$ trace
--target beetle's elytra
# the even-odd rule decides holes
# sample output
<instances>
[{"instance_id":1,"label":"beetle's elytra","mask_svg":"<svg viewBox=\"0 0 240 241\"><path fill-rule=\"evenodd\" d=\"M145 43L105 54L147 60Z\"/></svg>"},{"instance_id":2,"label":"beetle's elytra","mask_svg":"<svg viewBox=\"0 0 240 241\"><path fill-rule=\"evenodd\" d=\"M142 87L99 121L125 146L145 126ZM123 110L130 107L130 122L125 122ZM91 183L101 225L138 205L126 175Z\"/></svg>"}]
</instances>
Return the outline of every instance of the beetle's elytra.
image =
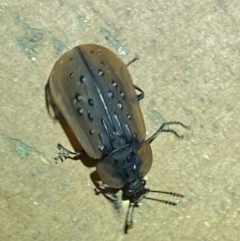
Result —
<instances>
[{"instance_id":1,"label":"beetle's elytra","mask_svg":"<svg viewBox=\"0 0 240 241\"><path fill-rule=\"evenodd\" d=\"M151 190L145 187L146 182L143 178L150 170L152 163L152 154L150 143L162 132L171 132L180 137L174 130L168 129L164 129L165 125L179 124L185 128L189 128L179 122L173 122L165 123L158 129L156 133L146 140L146 133L145 126L139 102L144 96L144 92L138 87L134 85L128 70L126 66L119 57L107 48L93 44L85 44L76 47L62 55L55 64L52 70L46 87L47 99L49 104L61 113L71 128L74 134L86 153L94 159L103 159L96 166L97 172L103 182L113 189L122 189L125 195L130 201L130 208L135 207L141 198L145 196ZM132 224L132 214L130 214L130 219L126 224L126 233L128 226ZM164 193L182 197L182 195L168 192L162 192ZM137 95L135 89L141 93Z\"/></svg>"}]
</instances>

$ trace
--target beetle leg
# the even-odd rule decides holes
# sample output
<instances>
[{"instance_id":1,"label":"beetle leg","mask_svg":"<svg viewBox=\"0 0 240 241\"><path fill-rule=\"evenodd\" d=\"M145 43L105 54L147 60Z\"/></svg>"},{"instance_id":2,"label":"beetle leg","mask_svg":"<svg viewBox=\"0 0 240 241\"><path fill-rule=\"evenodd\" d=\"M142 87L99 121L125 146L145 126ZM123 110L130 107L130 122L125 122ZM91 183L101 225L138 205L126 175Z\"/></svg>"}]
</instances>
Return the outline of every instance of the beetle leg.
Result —
<instances>
[{"instance_id":1,"label":"beetle leg","mask_svg":"<svg viewBox=\"0 0 240 241\"><path fill-rule=\"evenodd\" d=\"M140 92L141 92L141 93L137 95L138 101L142 100L144 97L144 91L140 88L138 86L134 85L134 88Z\"/></svg>"},{"instance_id":2,"label":"beetle leg","mask_svg":"<svg viewBox=\"0 0 240 241\"><path fill-rule=\"evenodd\" d=\"M63 162L64 160L68 158L73 159L75 159L82 154L86 152L84 151L74 152L70 151L64 147L59 143L57 146L58 150L59 148L59 153L57 157L53 158L57 161L59 159Z\"/></svg>"},{"instance_id":3,"label":"beetle leg","mask_svg":"<svg viewBox=\"0 0 240 241\"><path fill-rule=\"evenodd\" d=\"M60 117L61 113L59 109L54 105L53 104L51 101L50 89L49 84L49 80L48 82L45 86L45 101L47 109L49 115L53 117L51 118L58 119ZM50 105L54 113L53 116L50 112Z\"/></svg>"},{"instance_id":4,"label":"beetle leg","mask_svg":"<svg viewBox=\"0 0 240 241\"><path fill-rule=\"evenodd\" d=\"M137 95L138 101L142 100L144 98L144 94L143 90L138 87L139 86L134 85L134 88L139 91L141 92L141 93ZM127 67L131 64L137 60L141 59L138 57L140 56L135 56L130 62L126 64L126 68Z\"/></svg>"},{"instance_id":5,"label":"beetle leg","mask_svg":"<svg viewBox=\"0 0 240 241\"><path fill-rule=\"evenodd\" d=\"M136 55L131 61L126 64L126 68L127 67L137 60L141 59L139 57L139 56Z\"/></svg>"},{"instance_id":6,"label":"beetle leg","mask_svg":"<svg viewBox=\"0 0 240 241\"><path fill-rule=\"evenodd\" d=\"M183 137L183 135L180 135L175 131L171 129L163 129L167 126L172 125L176 125L174 124L180 125L185 128L188 129L190 129L190 126L187 126L181 123L182 122L175 121L171 121L173 122L167 122L162 124L158 130L149 138L146 140L150 143L162 132L170 132L177 136L177 137L182 139Z\"/></svg>"}]
</instances>

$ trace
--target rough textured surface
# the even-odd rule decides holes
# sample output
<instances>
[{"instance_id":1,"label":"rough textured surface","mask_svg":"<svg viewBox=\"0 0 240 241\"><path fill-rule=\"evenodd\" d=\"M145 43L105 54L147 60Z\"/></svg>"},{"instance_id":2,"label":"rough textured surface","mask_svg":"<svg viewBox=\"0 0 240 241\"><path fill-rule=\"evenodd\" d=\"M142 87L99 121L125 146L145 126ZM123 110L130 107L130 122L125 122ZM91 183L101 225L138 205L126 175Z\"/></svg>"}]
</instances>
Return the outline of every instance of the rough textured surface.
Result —
<instances>
[{"instance_id":1,"label":"rough textured surface","mask_svg":"<svg viewBox=\"0 0 240 241\"><path fill-rule=\"evenodd\" d=\"M145 0L141 1L78 1L68 0L50 1L0 1L0 66L0 104L1 108L0 123L0 177L1 181L0 200L0 239L4 241L27 240L61 240L66 241L87 240L158 240L171 241L202 240L206 241L219 240L240 240L240 176L240 106L239 102L240 84L240 4L238 0L228 1L220 0L182 1ZM57 153L56 144L60 142L71 149L67 138L59 124L51 120L47 113L44 98L44 86L53 65L57 59L64 51L82 43L97 43L108 47L120 55L126 63L136 55L140 55L140 60L129 67L134 82L144 90L146 97L141 103L149 136L163 121L178 120L191 126L191 131L175 128L186 137L181 141L171 135L163 134L152 144L154 159L154 164L148 176L148 186L154 189L175 191L185 194L185 198L179 200L178 205L174 207L143 199L141 207L136 209L134 227L126 237L123 233L126 205L120 214L115 211L111 203L101 195L95 195L93 183L90 174L95 171L80 161L67 161L56 165L53 158ZM152 196L173 201L175 198L152 194Z\"/></svg>"}]
</instances>

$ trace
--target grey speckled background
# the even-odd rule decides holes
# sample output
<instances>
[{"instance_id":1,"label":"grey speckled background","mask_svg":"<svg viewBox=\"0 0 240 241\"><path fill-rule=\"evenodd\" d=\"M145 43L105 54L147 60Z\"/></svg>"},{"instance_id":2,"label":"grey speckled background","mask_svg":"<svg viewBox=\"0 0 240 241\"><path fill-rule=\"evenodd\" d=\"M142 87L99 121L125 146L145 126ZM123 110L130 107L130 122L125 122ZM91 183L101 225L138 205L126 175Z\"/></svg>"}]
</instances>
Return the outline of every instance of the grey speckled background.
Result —
<instances>
[{"instance_id":1,"label":"grey speckled background","mask_svg":"<svg viewBox=\"0 0 240 241\"><path fill-rule=\"evenodd\" d=\"M29 240L59 241L94 240L158 240L171 241L202 240L207 241L220 240L235 241L240 240L240 107L239 99L240 83L240 0L226 1L222 0L182 1L145 0L141 1L80 1L66 0L52 1L21 0L0 2L0 94L1 98L0 133L0 241ZM141 103L148 135L154 132L162 121L178 120L191 126L191 131L175 128L186 137L182 141L171 135L163 134L152 144L154 159L153 167L148 175L148 186L155 189L175 191L185 194L185 198L177 200L179 204L174 207L143 199L141 207L135 210L135 220L134 227L126 237L123 233L123 227L126 209L124 204L122 213L118 214L110 202L101 195L96 197L90 175L95 169L86 167L82 162L67 161L56 165L53 158L57 153L56 144L60 142L71 149L67 138L58 122L52 122L47 113L44 100L44 86L54 63L63 52L82 43L97 43L108 47L120 55L125 64L137 54L141 59L129 67L134 83L144 89L146 97ZM160 199L166 196L157 195ZM173 201L173 197L165 197Z\"/></svg>"}]
</instances>

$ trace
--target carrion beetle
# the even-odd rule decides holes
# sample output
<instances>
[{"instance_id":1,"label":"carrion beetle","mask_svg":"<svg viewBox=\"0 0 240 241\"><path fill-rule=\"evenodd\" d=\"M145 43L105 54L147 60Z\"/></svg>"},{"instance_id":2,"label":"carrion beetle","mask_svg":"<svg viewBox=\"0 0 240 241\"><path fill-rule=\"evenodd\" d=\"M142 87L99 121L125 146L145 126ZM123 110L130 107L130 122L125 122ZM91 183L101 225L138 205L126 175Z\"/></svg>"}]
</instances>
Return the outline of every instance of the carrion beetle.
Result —
<instances>
[{"instance_id":1,"label":"carrion beetle","mask_svg":"<svg viewBox=\"0 0 240 241\"><path fill-rule=\"evenodd\" d=\"M144 197L149 192L155 192L167 194L179 197L183 197L183 195L171 192L156 191L145 188L146 182L143 178L150 170L152 163L152 152L150 144L161 132L170 132L174 134L178 137L182 138L178 133L166 126L177 124L185 128L190 128L179 122L175 121L171 122L163 123L160 127L152 136L145 140L146 136L146 132L145 125L139 103L140 100L144 98L144 92L138 87L134 85L126 65L123 62L115 53L104 47L93 44L80 45L65 53L57 60L50 74L48 82L46 86L46 98L48 107L52 106L55 112L62 115L72 130L75 136L87 154L94 159L101 159L96 165L97 172L103 183L114 189L121 189L130 202L125 225L125 234L132 223L133 211L140 199ZM79 155L84 151L74 152L70 152L58 143L58 147L61 151L60 156L65 158L70 156L70 154ZM165 201L165 203L175 205L174 202ZM140 94L135 94L137 90Z\"/></svg>"}]
</instances>

